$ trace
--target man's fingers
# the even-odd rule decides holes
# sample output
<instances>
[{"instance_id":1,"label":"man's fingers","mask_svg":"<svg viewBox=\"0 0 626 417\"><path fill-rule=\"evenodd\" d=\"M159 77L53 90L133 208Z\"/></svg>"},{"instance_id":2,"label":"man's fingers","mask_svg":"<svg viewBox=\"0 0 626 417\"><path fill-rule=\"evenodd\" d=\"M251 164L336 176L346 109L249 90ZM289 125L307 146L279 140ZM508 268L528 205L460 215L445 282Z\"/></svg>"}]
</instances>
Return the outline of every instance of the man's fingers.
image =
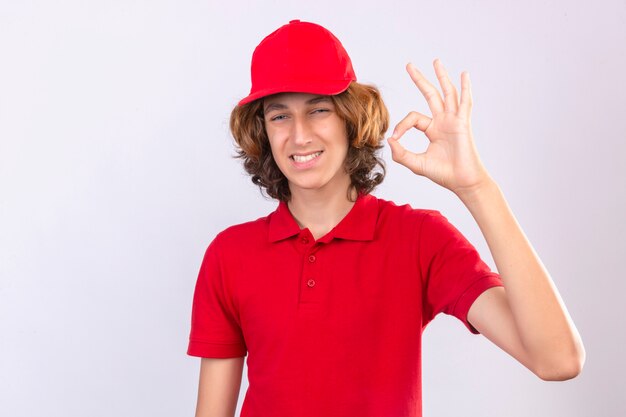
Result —
<instances>
[{"instance_id":1,"label":"man's fingers","mask_svg":"<svg viewBox=\"0 0 626 417\"><path fill-rule=\"evenodd\" d=\"M392 154L392 159L397 162L402 163L406 158L408 151L399 143L397 139L392 137L388 139Z\"/></svg>"},{"instance_id":2,"label":"man's fingers","mask_svg":"<svg viewBox=\"0 0 626 417\"><path fill-rule=\"evenodd\" d=\"M460 115L468 119L471 114L472 103L473 103L471 92L471 84L469 74L466 70L461 75L461 97L460 101L459 110Z\"/></svg>"},{"instance_id":3,"label":"man's fingers","mask_svg":"<svg viewBox=\"0 0 626 417\"><path fill-rule=\"evenodd\" d=\"M392 154L392 159L396 162L408 168L416 174L423 175L424 158L425 158L424 154L417 154L409 151L400 144L398 140L392 137L388 139Z\"/></svg>"},{"instance_id":4,"label":"man's fingers","mask_svg":"<svg viewBox=\"0 0 626 417\"><path fill-rule=\"evenodd\" d=\"M401 137L405 134L407 130L414 127L423 132L425 132L433 119L420 113L415 111L412 111L404 118L397 124L393 131L392 137L395 139L399 139Z\"/></svg>"},{"instance_id":5,"label":"man's fingers","mask_svg":"<svg viewBox=\"0 0 626 417\"><path fill-rule=\"evenodd\" d=\"M424 169L424 162L425 158L424 154L417 154L407 150L399 141L406 131L412 128L416 128L421 131L425 132L433 119L418 112L412 111L395 126L392 136L388 140L391 150L393 160L408 168L415 173L419 175L423 175Z\"/></svg>"},{"instance_id":6,"label":"man's fingers","mask_svg":"<svg viewBox=\"0 0 626 417\"><path fill-rule=\"evenodd\" d=\"M406 67L408 73L413 81L425 98L433 115L440 112L444 111L444 103L438 91L421 73L413 64L409 63Z\"/></svg>"},{"instance_id":7,"label":"man's fingers","mask_svg":"<svg viewBox=\"0 0 626 417\"><path fill-rule=\"evenodd\" d=\"M436 75L438 79L444 95L444 111L451 113L456 113L458 106L458 98L457 91L451 81L445 68L438 58L434 60L433 66L434 66Z\"/></svg>"}]
</instances>

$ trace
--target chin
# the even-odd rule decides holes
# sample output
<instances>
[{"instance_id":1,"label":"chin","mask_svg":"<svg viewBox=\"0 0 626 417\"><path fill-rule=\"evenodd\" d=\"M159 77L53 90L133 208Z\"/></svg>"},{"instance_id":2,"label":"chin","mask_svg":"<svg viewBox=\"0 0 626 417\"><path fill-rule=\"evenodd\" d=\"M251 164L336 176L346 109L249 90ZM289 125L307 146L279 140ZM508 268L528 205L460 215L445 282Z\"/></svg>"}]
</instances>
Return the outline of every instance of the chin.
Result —
<instances>
[{"instance_id":1,"label":"chin","mask_svg":"<svg viewBox=\"0 0 626 417\"><path fill-rule=\"evenodd\" d=\"M302 182L298 183L291 183L291 187L289 188L292 188L311 191L323 189L326 184L325 183L317 182Z\"/></svg>"},{"instance_id":2,"label":"chin","mask_svg":"<svg viewBox=\"0 0 626 417\"><path fill-rule=\"evenodd\" d=\"M350 184L349 176L347 178L325 175L327 176L321 175L318 172L317 175L298 175L288 178L289 186L292 191L300 190L305 191L321 191L326 190L330 191L335 190L343 190L348 188ZM313 172L308 174L314 174Z\"/></svg>"}]
</instances>

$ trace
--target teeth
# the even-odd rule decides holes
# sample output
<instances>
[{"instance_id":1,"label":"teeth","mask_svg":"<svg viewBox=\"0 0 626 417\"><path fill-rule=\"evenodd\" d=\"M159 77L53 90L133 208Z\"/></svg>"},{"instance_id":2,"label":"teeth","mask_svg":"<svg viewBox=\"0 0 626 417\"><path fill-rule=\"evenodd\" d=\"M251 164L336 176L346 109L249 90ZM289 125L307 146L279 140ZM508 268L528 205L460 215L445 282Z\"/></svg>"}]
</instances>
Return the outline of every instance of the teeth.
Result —
<instances>
[{"instance_id":1,"label":"teeth","mask_svg":"<svg viewBox=\"0 0 626 417\"><path fill-rule=\"evenodd\" d=\"M300 163L307 162L311 160L312 160L322 154L320 153L322 152L317 152L312 154L304 156L297 155L293 155L292 157L296 162Z\"/></svg>"}]
</instances>

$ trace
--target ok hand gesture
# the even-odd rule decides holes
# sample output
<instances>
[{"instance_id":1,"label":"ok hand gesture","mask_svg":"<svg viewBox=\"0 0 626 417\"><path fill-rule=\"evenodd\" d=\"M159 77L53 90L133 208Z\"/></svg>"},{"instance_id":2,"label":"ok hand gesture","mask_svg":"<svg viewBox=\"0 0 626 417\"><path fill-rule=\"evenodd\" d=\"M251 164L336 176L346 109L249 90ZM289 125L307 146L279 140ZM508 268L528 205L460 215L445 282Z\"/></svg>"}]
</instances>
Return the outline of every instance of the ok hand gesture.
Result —
<instances>
[{"instance_id":1,"label":"ok hand gesture","mask_svg":"<svg viewBox=\"0 0 626 417\"><path fill-rule=\"evenodd\" d=\"M398 123L388 141L391 148L393 160L405 166L415 173L426 177L459 195L476 190L490 178L479 157L474 144L470 120L472 101L469 74L465 72L461 74L461 91L460 102L457 92L440 60L436 59L433 65L443 93L443 98L435 87L411 63L406 66L407 71L417 87L426 99L432 114L431 118L416 111L410 112L403 120ZM401 146L399 139L411 128L415 128L425 133L430 143L425 153L414 153Z\"/></svg>"}]
</instances>

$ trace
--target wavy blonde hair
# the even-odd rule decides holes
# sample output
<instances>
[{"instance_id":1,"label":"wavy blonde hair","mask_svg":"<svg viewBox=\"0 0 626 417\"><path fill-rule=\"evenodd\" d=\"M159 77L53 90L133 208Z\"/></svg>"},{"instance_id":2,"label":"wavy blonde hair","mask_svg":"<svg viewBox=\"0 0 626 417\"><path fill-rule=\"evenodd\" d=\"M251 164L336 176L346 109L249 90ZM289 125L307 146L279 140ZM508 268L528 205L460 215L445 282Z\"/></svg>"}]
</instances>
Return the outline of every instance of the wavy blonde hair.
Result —
<instances>
[{"instance_id":1,"label":"wavy blonde hair","mask_svg":"<svg viewBox=\"0 0 626 417\"><path fill-rule=\"evenodd\" d=\"M347 90L337 95L329 96L333 102L337 113L346 125L349 147L344 167L351 179L350 195L352 190L365 194L369 193L383 181L386 172L383 160L376 153L382 146L382 141L389 124L389 114L378 89L373 86L352 82ZM230 117L230 129L237 147L237 157L243 160L244 169L251 175L252 182L257 185L271 197L283 201L289 201L291 196L287 179L274 161L265 128L263 108L263 98L234 108Z\"/></svg>"}]
</instances>

